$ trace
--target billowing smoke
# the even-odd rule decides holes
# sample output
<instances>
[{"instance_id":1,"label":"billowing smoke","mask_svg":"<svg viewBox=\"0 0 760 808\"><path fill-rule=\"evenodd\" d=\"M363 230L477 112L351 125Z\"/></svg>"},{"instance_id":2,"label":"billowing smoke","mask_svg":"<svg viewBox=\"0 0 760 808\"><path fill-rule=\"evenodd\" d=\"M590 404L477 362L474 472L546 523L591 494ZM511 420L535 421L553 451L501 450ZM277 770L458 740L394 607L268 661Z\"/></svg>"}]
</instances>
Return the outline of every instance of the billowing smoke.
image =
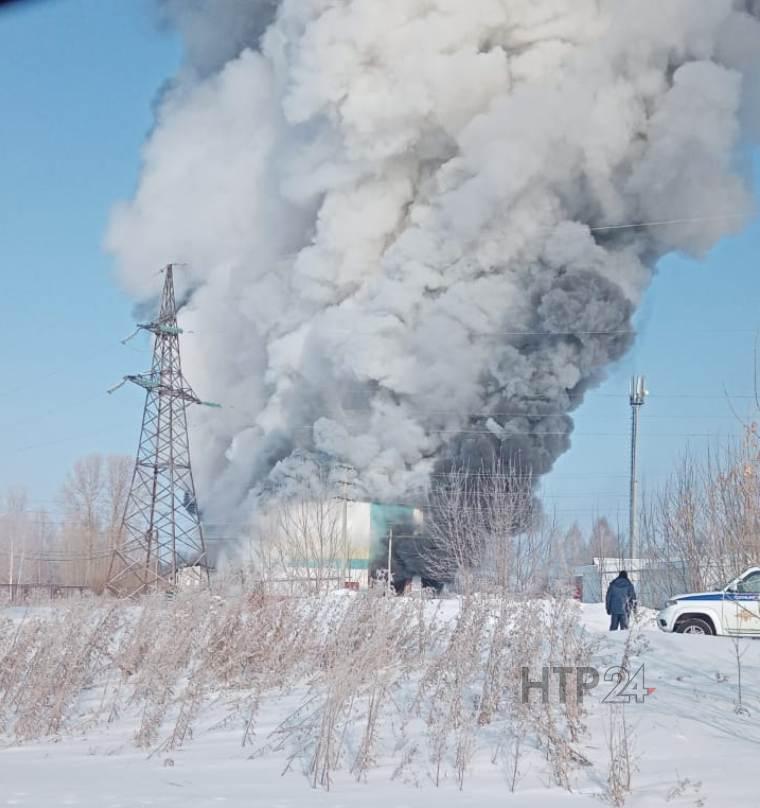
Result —
<instances>
[{"instance_id":1,"label":"billowing smoke","mask_svg":"<svg viewBox=\"0 0 760 808\"><path fill-rule=\"evenodd\" d=\"M760 131L760 5L753 0L166 0L162 8L186 39L187 63L162 96L136 195L115 212L107 240L127 289L138 301L150 300L161 284L155 269L170 260L189 263L183 274L186 373L202 396L223 402L226 409L195 413L193 447L207 512L225 515L251 505L262 490L299 482L316 463L350 465L357 474L354 490L374 499L399 503L426 486L435 470L496 455L544 474L570 445L573 409L631 344L633 315L660 256L675 249L697 256L742 224L751 202L743 179L742 146ZM677 224L617 229L619 224L673 221Z\"/></svg>"}]
</instances>

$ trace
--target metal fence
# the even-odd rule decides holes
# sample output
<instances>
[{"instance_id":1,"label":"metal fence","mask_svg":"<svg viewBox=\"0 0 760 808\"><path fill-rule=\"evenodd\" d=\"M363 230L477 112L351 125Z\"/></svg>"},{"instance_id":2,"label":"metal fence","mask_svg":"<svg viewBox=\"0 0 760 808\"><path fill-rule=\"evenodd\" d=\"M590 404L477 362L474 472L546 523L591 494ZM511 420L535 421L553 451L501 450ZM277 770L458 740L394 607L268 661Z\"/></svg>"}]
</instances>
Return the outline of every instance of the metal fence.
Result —
<instances>
[{"instance_id":1,"label":"metal fence","mask_svg":"<svg viewBox=\"0 0 760 808\"><path fill-rule=\"evenodd\" d=\"M86 586L37 583L32 584L18 583L0 584L0 602L19 603L28 603L49 600L69 599L83 596L91 592L90 588Z\"/></svg>"}]
</instances>

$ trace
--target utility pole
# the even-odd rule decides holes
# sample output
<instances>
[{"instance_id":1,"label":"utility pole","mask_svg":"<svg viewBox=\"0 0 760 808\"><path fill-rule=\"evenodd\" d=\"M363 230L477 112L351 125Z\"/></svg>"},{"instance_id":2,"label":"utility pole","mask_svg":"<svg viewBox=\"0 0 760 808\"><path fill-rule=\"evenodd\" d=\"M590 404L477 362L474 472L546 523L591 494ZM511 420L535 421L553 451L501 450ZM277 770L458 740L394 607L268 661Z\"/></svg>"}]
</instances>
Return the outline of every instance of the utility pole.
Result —
<instances>
[{"instance_id":1,"label":"utility pole","mask_svg":"<svg viewBox=\"0 0 760 808\"><path fill-rule=\"evenodd\" d=\"M342 542L346 558L346 575L345 580L351 582L351 564L350 551L348 541L348 501L346 493L346 487L344 482L343 490L342 525Z\"/></svg>"},{"instance_id":2,"label":"utility pole","mask_svg":"<svg viewBox=\"0 0 760 808\"><path fill-rule=\"evenodd\" d=\"M352 579L352 567L351 548L348 533L348 510L349 502L348 487L351 483L347 475L338 481L341 488L341 493L337 498L342 503L341 516L341 541L345 564L344 573L345 577L344 580L350 582ZM347 473L351 473L355 471L352 466L345 464L339 464L333 467Z\"/></svg>"},{"instance_id":3,"label":"utility pole","mask_svg":"<svg viewBox=\"0 0 760 808\"><path fill-rule=\"evenodd\" d=\"M138 330L154 335L154 348L151 370L143 374L126 376L110 393L129 382L145 389L146 397L137 456L118 541L113 549L106 586L115 595L128 597L152 591L174 592L182 577L188 577L188 583L209 584L208 558L198 508L191 465L187 421L187 406L193 404L220 406L199 400L182 374L179 345L181 330L178 326L173 279L174 266L170 264L163 270L165 277L158 316L155 321L138 325Z\"/></svg>"},{"instance_id":4,"label":"utility pole","mask_svg":"<svg viewBox=\"0 0 760 808\"><path fill-rule=\"evenodd\" d=\"M12 601L14 596L13 591L14 558L14 536L15 530L12 530L11 534L10 547L10 554L9 577L9 600Z\"/></svg>"},{"instance_id":5,"label":"utility pole","mask_svg":"<svg viewBox=\"0 0 760 808\"><path fill-rule=\"evenodd\" d=\"M638 433L640 408L644 405L648 392L645 387L645 380L643 376L634 376L631 381L630 394L630 404L632 413L631 436L630 465L629 527L629 552L631 560L639 558L637 517L638 469Z\"/></svg>"},{"instance_id":6,"label":"utility pole","mask_svg":"<svg viewBox=\"0 0 760 808\"><path fill-rule=\"evenodd\" d=\"M392 558L393 536L393 529L389 527L388 550L387 575L387 593L390 597L392 590Z\"/></svg>"}]
</instances>

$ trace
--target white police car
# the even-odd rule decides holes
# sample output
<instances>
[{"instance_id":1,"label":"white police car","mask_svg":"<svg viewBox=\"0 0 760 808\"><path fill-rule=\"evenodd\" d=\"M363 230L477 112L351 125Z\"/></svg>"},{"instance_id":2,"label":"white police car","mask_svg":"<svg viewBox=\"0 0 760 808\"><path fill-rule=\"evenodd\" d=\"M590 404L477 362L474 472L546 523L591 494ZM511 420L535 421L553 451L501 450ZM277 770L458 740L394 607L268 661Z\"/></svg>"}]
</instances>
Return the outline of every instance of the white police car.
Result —
<instances>
[{"instance_id":1,"label":"white police car","mask_svg":"<svg viewBox=\"0 0 760 808\"><path fill-rule=\"evenodd\" d=\"M657 624L662 631L706 635L760 636L760 567L751 567L721 590L709 592L679 595L668 600L667 605L658 613Z\"/></svg>"}]
</instances>

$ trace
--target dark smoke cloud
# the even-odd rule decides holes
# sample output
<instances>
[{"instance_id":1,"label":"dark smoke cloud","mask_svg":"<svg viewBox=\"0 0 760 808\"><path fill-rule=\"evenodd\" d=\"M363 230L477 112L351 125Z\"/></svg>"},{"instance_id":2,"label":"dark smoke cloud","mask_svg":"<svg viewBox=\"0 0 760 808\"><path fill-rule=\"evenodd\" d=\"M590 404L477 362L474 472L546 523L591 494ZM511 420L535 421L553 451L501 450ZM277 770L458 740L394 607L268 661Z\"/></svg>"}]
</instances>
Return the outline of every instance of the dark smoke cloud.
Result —
<instances>
[{"instance_id":1,"label":"dark smoke cloud","mask_svg":"<svg viewBox=\"0 0 760 808\"><path fill-rule=\"evenodd\" d=\"M199 336L186 341L187 370L196 388L227 405L222 412L199 414L193 440L209 511L225 516L254 506L259 496L308 476L311 457L353 466L365 497L393 503L428 488L431 472L499 457L545 473L570 445L573 409L632 343L631 320L661 255L677 249L698 256L741 224L751 202L737 159L744 138L760 131L759 4L724 0L509 0L376 0L251 2L167 0L165 7L187 41L188 67L162 100L137 195L114 215L109 237L128 290L138 299L150 298L158 282L152 270L169 258L190 263L182 281L192 293L183 322ZM599 230L619 223L690 220L652 228Z\"/></svg>"}]
</instances>

